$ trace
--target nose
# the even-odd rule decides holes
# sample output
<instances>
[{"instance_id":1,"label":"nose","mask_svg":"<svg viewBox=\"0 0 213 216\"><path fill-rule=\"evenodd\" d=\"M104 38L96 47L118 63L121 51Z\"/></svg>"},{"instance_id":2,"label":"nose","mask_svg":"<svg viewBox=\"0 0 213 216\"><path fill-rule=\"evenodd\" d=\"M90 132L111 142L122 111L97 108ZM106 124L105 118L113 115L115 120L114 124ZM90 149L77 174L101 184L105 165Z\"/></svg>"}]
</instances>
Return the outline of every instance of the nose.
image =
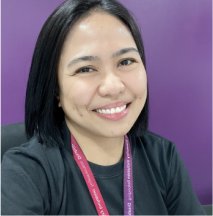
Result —
<instances>
[{"instance_id":1,"label":"nose","mask_svg":"<svg viewBox=\"0 0 213 216\"><path fill-rule=\"evenodd\" d=\"M120 77L113 73L106 74L102 81L99 87L99 94L103 97L115 97L115 98L121 94L125 91L125 86L123 82Z\"/></svg>"}]
</instances>

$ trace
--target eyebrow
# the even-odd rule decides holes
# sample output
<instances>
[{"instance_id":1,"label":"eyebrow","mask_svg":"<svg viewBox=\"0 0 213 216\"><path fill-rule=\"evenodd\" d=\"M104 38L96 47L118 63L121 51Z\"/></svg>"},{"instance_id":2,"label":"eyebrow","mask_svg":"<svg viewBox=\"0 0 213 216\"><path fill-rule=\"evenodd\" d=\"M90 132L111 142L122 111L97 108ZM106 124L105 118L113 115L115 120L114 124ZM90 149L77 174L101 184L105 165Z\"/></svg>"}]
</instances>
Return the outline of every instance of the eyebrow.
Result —
<instances>
[{"instance_id":1,"label":"eyebrow","mask_svg":"<svg viewBox=\"0 0 213 216\"><path fill-rule=\"evenodd\" d=\"M99 58L96 56L81 56L83 57L79 57L75 59L74 59L68 63L68 67L73 66L71 65L76 64L83 61L97 61Z\"/></svg>"},{"instance_id":2,"label":"eyebrow","mask_svg":"<svg viewBox=\"0 0 213 216\"><path fill-rule=\"evenodd\" d=\"M68 67L69 67L80 62L85 61L98 61L100 58L97 56L83 56L72 60L68 63ZM134 52L139 53L139 52L136 48L132 47L128 48L124 48L120 50L119 50L112 54L113 59L115 57L116 57L120 56L129 52Z\"/></svg>"},{"instance_id":3,"label":"eyebrow","mask_svg":"<svg viewBox=\"0 0 213 216\"><path fill-rule=\"evenodd\" d=\"M115 52L112 56L112 57L116 57L120 56L129 52L135 52L139 53L139 51L135 48L131 47L129 48L125 48Z\"/></svg>"}]
</instances>

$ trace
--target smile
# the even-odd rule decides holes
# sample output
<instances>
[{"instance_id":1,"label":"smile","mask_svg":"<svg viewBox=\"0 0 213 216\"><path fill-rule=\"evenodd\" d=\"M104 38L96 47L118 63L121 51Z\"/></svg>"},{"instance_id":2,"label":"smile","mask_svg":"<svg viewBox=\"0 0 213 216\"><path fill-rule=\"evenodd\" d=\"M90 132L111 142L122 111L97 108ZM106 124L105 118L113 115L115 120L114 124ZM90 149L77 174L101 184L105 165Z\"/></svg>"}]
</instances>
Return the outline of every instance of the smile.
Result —
<instances>
[{"instance_id":1,"label":"smile","mask_svg":"<svg viewBox=\"0 0 213 216\"><path fill-rule=\"evenodd\" d=\"M96 108L98 109L93 110L99 117L110 120L115 121L120 120L125 117L128 113L129 111L129 107L130 103L126 104L122 103L118 104L114 104L114 108L113 105L109 105L108 107Z\"/></svg>"},{"instance_id":2,"label":"smile","mask_svg":"<svg viewBox=\"0 0 213 216\"><path fill-rule=\"evenodd\" d=\"M112 108L108 109L110 108L106 109L96 109L95 111L102 114L111 114L120 113L126 109L127 105L123 105L123 106Z\"/></svg>"}]
</instances>

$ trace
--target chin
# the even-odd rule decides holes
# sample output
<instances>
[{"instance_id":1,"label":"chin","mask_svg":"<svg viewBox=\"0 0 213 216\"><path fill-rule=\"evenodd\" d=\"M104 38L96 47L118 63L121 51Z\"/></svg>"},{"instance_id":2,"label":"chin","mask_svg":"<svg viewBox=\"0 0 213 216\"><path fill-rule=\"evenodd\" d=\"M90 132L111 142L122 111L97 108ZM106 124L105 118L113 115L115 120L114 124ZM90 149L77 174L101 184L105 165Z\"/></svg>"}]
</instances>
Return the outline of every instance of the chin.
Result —
<instances>
[{"instance_id":1,"label":"chin","mask_svg":"<svg viewBox=\"0 0 213 216\"><path fill-rule=\"evenodd\" d=\"M115 137L120 137L125 135L129 132L131 128L127 128L129 129L120 130L122 129L116 130L117 129L111 130L106 132L108 133L105 133L105 136L108 137L112 138Z\"/></svg>"}]
</instances>

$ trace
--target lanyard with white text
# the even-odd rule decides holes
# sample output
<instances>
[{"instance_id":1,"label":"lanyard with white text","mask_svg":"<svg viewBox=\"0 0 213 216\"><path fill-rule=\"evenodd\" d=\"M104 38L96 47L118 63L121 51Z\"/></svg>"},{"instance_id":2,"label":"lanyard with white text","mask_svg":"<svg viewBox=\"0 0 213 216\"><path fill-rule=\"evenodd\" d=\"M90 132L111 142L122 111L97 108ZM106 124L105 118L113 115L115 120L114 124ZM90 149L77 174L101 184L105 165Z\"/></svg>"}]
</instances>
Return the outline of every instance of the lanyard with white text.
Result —
<instances>
[{"instance_id":1,"label":"lanyard with white text","mask_svg":"<svg viewBox=\"0 0 213 216\"><path fill-rule=\"evenodd\" d=\"M104 201L98 186L94 176L87 161L85 156L77 142L73 136L71 136L71 145L74 157L75 160L82 174L87 185L89 191L92 198L97 211L98 215L109 215L109 213L107 209ZM134 215L134 202L133 185L132 164L132 158L131 147L127 136L125 136L124 139L124 193L124 215Z\"/></svg>"}]
</instances>

